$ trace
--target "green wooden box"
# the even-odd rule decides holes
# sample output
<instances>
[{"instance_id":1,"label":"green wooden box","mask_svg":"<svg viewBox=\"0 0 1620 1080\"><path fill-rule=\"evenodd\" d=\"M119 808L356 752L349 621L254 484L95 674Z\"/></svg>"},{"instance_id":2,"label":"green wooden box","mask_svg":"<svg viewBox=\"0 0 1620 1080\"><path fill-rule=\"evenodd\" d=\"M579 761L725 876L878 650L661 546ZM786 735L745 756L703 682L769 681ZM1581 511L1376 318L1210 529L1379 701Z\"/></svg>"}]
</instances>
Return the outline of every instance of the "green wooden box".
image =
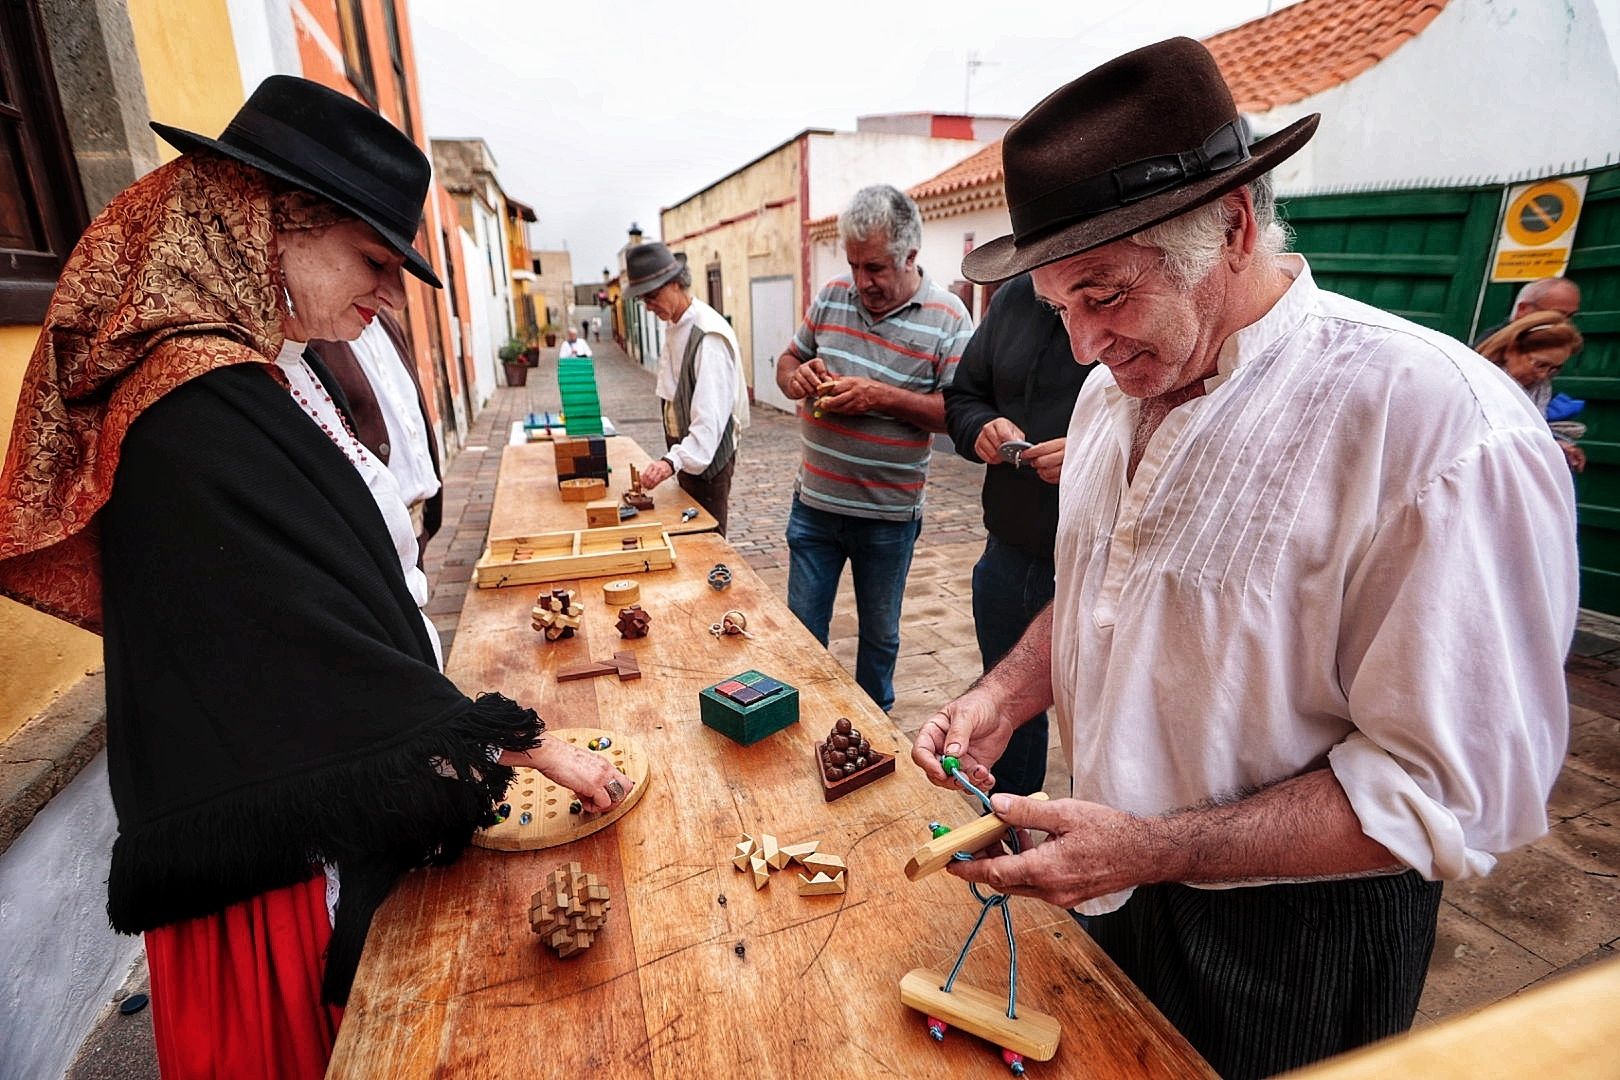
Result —
<instances>
[{"instance_id":1,"label":"green wooden box","mask_svg":"<svg viewBox=\"0 0 1620 1080\"><path fill-rule=\"evenodd\" d=\"M702 723L742 745L750 745L798 721L799 717L799 695L797 689L787 684L751 670L700 690L700 716ZM760 695L755 701L739 701L728 695L728 690L747 698L751 693ZM766 693L755 689L756 685L766 687Z\"/></svg>"}]
</instances>

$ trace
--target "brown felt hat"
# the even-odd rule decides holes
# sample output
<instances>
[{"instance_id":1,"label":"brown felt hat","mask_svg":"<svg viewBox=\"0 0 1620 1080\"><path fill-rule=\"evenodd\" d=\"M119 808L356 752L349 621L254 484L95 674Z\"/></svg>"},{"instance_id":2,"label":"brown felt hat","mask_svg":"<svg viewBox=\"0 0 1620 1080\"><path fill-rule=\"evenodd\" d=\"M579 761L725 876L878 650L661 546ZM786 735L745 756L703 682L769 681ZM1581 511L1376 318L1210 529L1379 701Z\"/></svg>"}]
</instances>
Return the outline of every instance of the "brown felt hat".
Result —
<instances>
[{"instance_id":1,"label":"brown felt hat","mask_svg":"<svg viewBox=\"0 0 1620 1080\"><path fill-rule=\"evenodd\" d=\"M1244 125L1212 54L1198 42L1183 36L1147 46L1111 60L1050 94L1008 130L1002 147L1006 193L1013 232L976 248L963 258L962 273L980 283L1000 281L1130 235L1212 201L1263 174L1302 148L1316 130L1320 114L1309 115L1251 146L1245 144Z\"/></svg>"}]
</instances>

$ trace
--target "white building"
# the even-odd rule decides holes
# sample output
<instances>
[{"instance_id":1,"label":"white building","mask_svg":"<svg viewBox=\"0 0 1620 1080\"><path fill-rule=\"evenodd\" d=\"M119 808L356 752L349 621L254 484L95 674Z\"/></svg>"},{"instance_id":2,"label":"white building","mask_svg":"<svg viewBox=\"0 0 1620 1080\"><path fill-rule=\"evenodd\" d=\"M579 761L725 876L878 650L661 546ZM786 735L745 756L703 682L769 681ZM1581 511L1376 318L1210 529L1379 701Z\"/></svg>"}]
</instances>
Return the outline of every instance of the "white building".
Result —
<instances>
[{"instance_id":1,"label":"white building","mask_svg":"<svg viewBox=\"0 0 1620 1080\"><path fill-rule=\"evenodd\" d=\"M1206 39L1254 132L1270 133L1313 111L1323 114L1318 136L1275 172L1278 188L1283 194L1384 184L1417 186L1471 179L1498 180L1620 158L1620 0L1306 0ZM1009 232L999 140L909 190L925 218L919 262L935 281L958 292L978 319L995 287L972 286L960 276L961 256L972 247ZM809 222L812 279L823 280L845 269L833 215Z\"/></svg>"},{"instance_id":2,"label":"white building","mask_svg":"<svg viewBox=\"0 0 1620 1080\"><path fill-rule=\"evenodd\" d=\"M460 225L472 245L466 251L469 301L475 323L473 327L475 391L472 412L479 411L500 384L497 351L513 336L518 325L513 308L513 290L505 224L508 213L505 194L496 176L497 163L483 138L431 139L436 176L456 202Z\"/></svg>"}]
</instances>

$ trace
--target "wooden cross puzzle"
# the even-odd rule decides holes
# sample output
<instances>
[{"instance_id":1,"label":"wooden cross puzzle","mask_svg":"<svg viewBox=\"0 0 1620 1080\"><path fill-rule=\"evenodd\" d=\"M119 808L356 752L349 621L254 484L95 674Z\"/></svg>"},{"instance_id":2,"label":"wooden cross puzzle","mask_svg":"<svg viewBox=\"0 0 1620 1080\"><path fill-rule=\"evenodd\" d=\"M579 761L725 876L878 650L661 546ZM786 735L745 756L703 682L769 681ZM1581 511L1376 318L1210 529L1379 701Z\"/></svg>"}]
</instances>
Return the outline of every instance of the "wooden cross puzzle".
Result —
<instances>
[{"instance_id":1,"label":"wooden cross puzzle","mask_svg":"<svg viewBox=\"0 0 1620 1080\"><path fill-rule=\"evenodd\" d=\"M559 682L593 678L606 675L616 674L622 682L641 678L639 665L634 653L626 651L617 651L610 660L558 672L557 677Z\"/></svg>"}]
</instances>

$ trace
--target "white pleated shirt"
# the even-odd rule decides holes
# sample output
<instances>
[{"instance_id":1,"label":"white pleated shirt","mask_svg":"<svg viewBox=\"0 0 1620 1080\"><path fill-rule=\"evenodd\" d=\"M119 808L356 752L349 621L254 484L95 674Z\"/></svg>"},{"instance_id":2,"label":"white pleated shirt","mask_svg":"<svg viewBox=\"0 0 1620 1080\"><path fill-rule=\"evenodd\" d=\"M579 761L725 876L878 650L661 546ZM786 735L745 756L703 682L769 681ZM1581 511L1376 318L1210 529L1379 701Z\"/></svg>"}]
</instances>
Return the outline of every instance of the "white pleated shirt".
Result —
<instances>
[{"instance_id":1,"label":"white pleated shirt","mask_svg":"<svg viewBox=\"0 0 1620 1080\"><path fill-rule=\"evenodd\" d=\"M1174 409L1154 434L1130 483L1125 478L1137 407L1102 366L1085 382L1072 416L1061 483L1052 651L1055 712L1072 766L1075 796L1146 816L1231 796L1326 766L1347 793L1364 833L1431 880L1488 873L1495 856L1546 832L1545 802L1565 754L1569 721L1563 665L1578 605L1574 493L1564 458L1522 391L1498 369L1457 341L1315 286L1303 258L1287 256L1293 285L1264 317L1227 340L1205 394ZM1090 900L1080 910L1096 915L1122 905L1130 891Z\"/></svg>"}]
</instances>

